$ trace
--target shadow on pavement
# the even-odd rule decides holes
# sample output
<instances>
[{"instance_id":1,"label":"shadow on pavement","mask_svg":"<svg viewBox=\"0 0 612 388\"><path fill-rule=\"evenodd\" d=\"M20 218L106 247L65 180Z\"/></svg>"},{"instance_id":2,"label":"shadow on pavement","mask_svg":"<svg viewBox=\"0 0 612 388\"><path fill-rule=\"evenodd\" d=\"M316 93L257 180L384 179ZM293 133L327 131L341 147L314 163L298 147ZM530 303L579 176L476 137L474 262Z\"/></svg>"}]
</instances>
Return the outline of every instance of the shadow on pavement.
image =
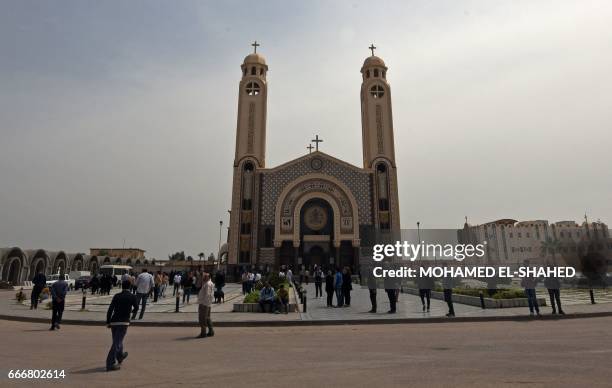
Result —
<instances>
[{"instance_id":1,"label":"shadow on pavement","mask_svg":"<svg viewBox=\"0 0 612 388\"><path fill-rule=\"evenodd\" d=\"M71 373L79 375L84 375L88 374L101 373L103 372L106 373L106 368L104 367L98 367L94 368L87 369L71 372Z\"/></svg>"}]
</instances>

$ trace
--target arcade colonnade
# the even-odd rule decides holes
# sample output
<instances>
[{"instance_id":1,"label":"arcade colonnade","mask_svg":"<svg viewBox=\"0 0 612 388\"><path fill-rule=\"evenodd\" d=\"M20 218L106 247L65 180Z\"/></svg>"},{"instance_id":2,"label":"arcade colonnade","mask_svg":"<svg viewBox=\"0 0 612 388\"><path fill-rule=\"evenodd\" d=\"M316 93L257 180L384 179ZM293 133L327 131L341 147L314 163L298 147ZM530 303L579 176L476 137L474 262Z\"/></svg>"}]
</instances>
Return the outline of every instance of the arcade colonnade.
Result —
<instances>
[{"instance_id":1,"label":"arcade colonnade","mask_svg":"<svg viewBox=\"0 0 612 388\"><path fill-rule=\"evenodd\" d=\"M142 261L108 256L95 256L79 253L67 253L63 251L53 251L42 249L23 249L19 247L13 247L11 248L0 248L0 281L9 283L14 286L20 285L24 282L32 279L37 272L42 271L45 275L49 275L57 273L61 271L67 273L80 270L86 271L90 271L95 274L101 265L109 264L126 265L130 265L136 267L148 265L151 263L146 259Z\"/></svg>"}]
</instances>

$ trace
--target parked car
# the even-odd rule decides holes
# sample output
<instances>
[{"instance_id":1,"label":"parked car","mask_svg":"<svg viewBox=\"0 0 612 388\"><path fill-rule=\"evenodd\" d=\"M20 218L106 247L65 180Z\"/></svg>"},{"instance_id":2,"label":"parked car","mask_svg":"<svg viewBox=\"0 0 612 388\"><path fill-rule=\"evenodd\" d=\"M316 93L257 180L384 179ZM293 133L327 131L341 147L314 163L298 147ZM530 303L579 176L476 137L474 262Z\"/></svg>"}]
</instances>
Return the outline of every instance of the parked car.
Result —
<instances>
[{"instance_id":1,"label":"parked car","mask_svg":"<svg viewBox=\"0 0 612 388\"><path fill-rule=\"evenodd\" d=\"M89 288L89 284L91 280L92 277L90 276L81 276L75 280L75 290L82 288L86 289Z\"/></svg>"},{"instance_id":2,"label":"parked car","mask_svg":"<svg viewBox=\"0 0 612 388\"><path fill-rule=\"evenodd\" d=\"M47 287L49 287L59 280L60 276L59 274L48 275L46 283ZM64 274L64 279L68 285L70 290L73 290L75 287L75 280L70 278L69 274Z\"/></svg>"}]
</instances>

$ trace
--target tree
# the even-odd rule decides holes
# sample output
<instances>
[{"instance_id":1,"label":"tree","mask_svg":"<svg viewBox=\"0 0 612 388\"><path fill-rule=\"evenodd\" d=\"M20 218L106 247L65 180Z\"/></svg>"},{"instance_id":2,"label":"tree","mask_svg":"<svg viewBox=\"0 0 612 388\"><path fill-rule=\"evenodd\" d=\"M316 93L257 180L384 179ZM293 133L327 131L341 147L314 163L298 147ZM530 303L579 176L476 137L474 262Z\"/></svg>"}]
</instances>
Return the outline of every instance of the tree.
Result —
<instances>
[{"instance_id":1,"label":"tree","mask_svg":"<svg viewBox=\"0 0 612 388\"><path fill-rule=\"evenodd\" d=\"M214 253L211 252L209 256L208 257L207 261L213 261L213 262L215 261L215 257Z\"/></svg>"},{"instance_id":2,"label":"tree","mask_svg":"<svg viewBox=\"0 0 612 388\"><path fill-rule=\"evenodd\" d=\"M201 262L202 260L205 255L203 252L200 252L198 255L200 259Z\"/></svg>"},{"instance_id":3,"label":"tree","mask_svg":"<svg viewBox=\"0 0 612 388\"><path fill-rule=\"evenodd\" d=\"M559 240L551 238L552 237L546 237L546 240L542 241L541 246L541 254L544 258L550 253L552 256L553 264L556 264L555 254L560 250L560 244Z\"/></svg>"}]
</instances>

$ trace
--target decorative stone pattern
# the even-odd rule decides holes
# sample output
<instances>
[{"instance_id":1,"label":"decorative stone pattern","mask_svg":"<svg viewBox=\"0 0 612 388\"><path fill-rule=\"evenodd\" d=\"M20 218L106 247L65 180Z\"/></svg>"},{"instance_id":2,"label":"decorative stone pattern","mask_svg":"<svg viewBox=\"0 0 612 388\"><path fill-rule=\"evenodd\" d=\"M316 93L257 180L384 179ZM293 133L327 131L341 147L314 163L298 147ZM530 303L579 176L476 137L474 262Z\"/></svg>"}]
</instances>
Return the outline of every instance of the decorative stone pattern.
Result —
<instances>
[{"instance_id":1,"label":"decorative stone pattern","mask_svg":"<svg viewBox=\"0 0 612 388\"><path fill-rule=\"evenodd\" d=\"M344 183L350 190L357 201L359 216L359 224L372 225L372 200L371 173L367 171L349 167L330 158L326 158L323 154L317 153L317 157L323 161L321 168L317 170L312 169L311 161L315 156L309 156L287 164L284 168L259 171L262 175L261 202L261 223L269 225L275 224L274 216L277 202L281 193L286 186L296 179L304 175L315 172L333 177Z\"/></svg>"}]
</instances>

